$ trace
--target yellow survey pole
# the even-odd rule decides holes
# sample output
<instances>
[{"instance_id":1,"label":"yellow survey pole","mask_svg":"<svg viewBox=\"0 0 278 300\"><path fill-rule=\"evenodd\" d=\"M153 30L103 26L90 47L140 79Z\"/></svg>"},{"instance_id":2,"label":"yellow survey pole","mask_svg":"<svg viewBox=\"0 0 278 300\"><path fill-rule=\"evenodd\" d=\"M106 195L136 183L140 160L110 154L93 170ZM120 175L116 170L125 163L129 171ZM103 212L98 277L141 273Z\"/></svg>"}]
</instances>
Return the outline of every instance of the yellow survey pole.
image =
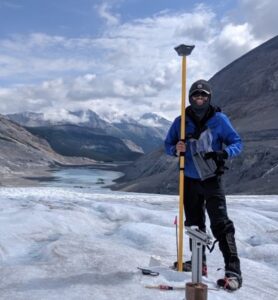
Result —
<instances>
[{"instance_id":1,"label":"yellow survey pole","mask_svg":"<svg viewBox=\"0 0 278 300\"><path fill-rule=\"evenodd\" d=\"M183 272L183 241L184 219L184 180L185 158L185 153L180 153L179 164L180 164L179 175L179 207L178 238L178 271ZM194 47L195 46L191 46L181 45L175 48L179 56L182 56L182 73L181 96L181 117L180 140L185 142L186 124L186 113L185 109L186 89L186 56L190 55Z\"/></svg>"}]
</instances>

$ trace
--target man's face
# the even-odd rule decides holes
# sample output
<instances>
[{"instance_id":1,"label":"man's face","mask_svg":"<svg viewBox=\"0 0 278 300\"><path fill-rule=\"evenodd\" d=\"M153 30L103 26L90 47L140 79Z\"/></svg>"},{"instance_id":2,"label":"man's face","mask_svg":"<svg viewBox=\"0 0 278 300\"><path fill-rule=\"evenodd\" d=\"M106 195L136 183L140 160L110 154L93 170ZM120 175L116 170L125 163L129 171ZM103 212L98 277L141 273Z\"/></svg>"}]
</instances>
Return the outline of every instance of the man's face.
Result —
<instances>
[{"instance_id":1,"label":"man's face","mask_svg":"<svg viewBox=\"0 0 278 300\"><path fill-rule=\"evenodd\" d=\"M196 105L200 106L204 105L207 102L209 98L207 93L200 91L201 92L196 92L192 95L192 99Z\"/></svg>"}]
</instances>

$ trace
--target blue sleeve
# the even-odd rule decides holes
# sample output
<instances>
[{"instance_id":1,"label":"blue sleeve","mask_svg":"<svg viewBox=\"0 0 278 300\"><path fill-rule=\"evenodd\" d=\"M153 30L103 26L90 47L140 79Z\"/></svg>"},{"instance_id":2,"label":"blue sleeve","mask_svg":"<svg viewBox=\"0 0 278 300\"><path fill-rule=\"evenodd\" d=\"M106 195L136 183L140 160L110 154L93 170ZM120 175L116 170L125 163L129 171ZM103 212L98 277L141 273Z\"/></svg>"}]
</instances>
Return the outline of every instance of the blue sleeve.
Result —
<instances>
[{"instance_id":1,"label":"blue sleeve","mask_svg":"<svg viewBox=\"0 0 278 300\"><path fill-rule=\"evenodd\" d=\"M176 145L179 140L180 132L180 117L179 117L175 119L170 128L166 137L165 142L164 140L165 150L166 154L174 156L176 156Z\"/></svg>"},{"instance_id":2,"label":"blue sleeve","mask_svg":"<svg viewBox=\"0 0 278 300\"><path fill-rule=\"evenodd\" d=\"M242 150L242 141L239 135L233 127L227 116L221 113L222 117L222 137L223 141L226 146L225 150L228 154L229 157L234 157L240 154Z\"/></svg>"}]
</instances>

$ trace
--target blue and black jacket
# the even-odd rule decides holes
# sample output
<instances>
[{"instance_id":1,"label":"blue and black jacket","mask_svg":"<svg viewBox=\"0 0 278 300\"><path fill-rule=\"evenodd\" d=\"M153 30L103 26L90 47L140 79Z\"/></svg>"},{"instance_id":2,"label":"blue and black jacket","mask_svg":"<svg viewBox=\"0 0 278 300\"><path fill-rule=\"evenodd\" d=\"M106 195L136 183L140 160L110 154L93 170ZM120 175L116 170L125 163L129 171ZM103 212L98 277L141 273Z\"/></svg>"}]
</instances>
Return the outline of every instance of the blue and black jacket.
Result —
<instances>
[{"instance_id":1,"label":"blue and black jacket","mask_svg":"<svg viewBox=\"0 0 278 300\"><path fill-rule=\"evenodd\" d=\"M196 164L196 154L200 155L213 151L225 150L227 153L229 158L239 155L242 150L242 142L239 135L231 124L227 116L217 107L210 106L207 113L201 121L196 117L190 106L186 108L186 139L185 168L185 176L197 179L202 179L200 175L199 168ZM167 154L174 156L176 156L176 145L180 138L181 117L179 116L173 122L168 132L165 142L165 149Z\"/></svg>"}]
</instances>

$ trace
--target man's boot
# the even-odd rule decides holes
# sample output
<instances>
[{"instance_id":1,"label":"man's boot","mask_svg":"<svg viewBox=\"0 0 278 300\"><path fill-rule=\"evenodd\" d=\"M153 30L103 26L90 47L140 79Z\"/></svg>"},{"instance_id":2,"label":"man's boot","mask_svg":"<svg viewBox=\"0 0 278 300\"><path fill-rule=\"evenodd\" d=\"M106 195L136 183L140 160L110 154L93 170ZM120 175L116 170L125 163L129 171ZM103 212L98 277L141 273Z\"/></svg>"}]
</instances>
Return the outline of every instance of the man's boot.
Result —
<instances>
[{"instance_id":1,"label":"man's boot","mask_svg":"<svg viewBox=\"0 0 278 300\"><path fill-rule=\"evenodd\" d=\"M217 285L225 289L231 290L233 291L240 288L242 285L242 280L240 266L240 261L238 257L235 239L234 236L234 232L230 232L225 235L224 236L223 238L219 239L219 247L223 255L225 264L225 277L217 281Z\"/></svg>"}]
</instances>

